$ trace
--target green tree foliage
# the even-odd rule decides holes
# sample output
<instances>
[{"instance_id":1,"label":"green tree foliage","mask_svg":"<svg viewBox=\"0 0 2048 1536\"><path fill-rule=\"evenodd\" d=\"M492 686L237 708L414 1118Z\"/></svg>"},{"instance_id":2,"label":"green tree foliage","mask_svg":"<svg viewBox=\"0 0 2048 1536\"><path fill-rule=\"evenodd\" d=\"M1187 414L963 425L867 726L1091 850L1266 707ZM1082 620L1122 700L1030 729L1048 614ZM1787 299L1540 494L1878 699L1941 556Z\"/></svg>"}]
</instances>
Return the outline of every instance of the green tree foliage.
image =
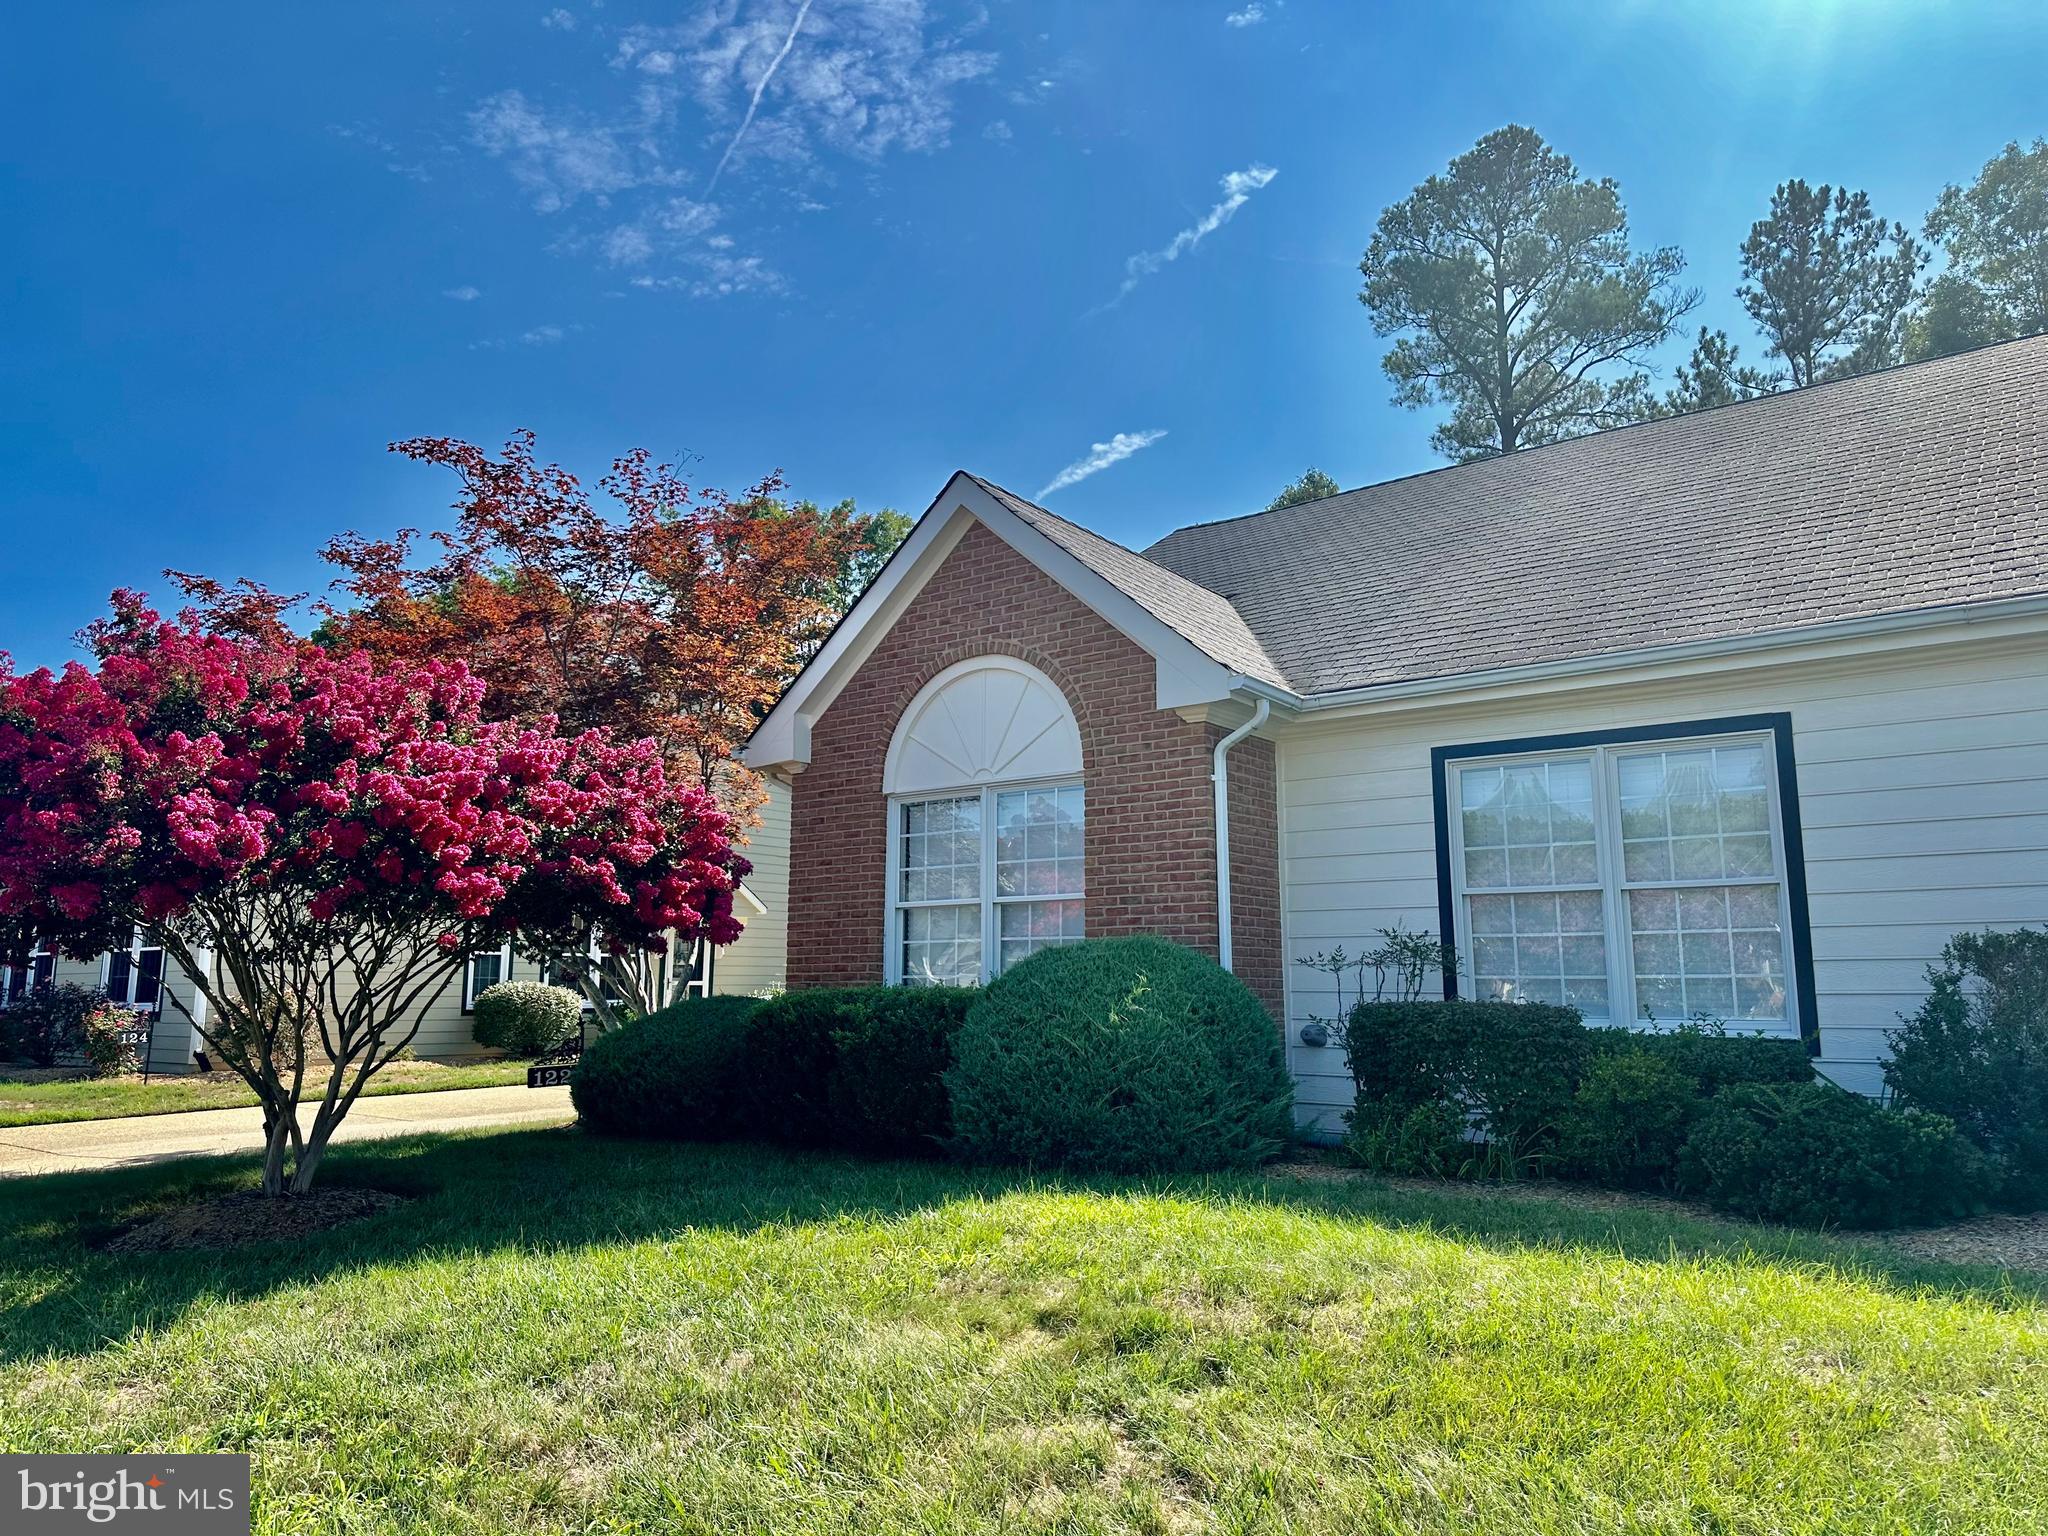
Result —
<instances>
[{"instance_id":1,"label":"green tree foliage","mask_svg":"<svg viewBox=\"0 0 2048 1536\"><path fill-rule=\"evenodd\" d=\"M1743 282L1736 292L1768 342L1768 351L1785 360L1794 386L1868 371L1900 360L1903 322L1925 255L1902 224L1888 224L1872 211L1867 194L1793 179L1775 188L1768 216L1756 222L1742 248Z\"/></svg>"},{"instance_id":2,"label":"green tree foliage","mask_svg":"<svg viewBox=\"0 0 2048 1536\"><path fill-rule=\"evenodd\" d=\"M2037 138L2029 148L2012 141L1984 167L1969 188L1947 185L1925 225L1926 238L1944 248L1949 269L1932 284L1909 324L1906 345L1911 359L1937 356L2000 340L2048 331L2048 140Z\"/></svg>"},{"instance_id":3,"label":"green tree foliage","mask_svg":"<svg viewBox=\"0 0 2048 1536\"><path fill-rule=\"evenodd\" d=\"M1738 350L1724 330L1701 328L1688 364L1676 368L1674 387L1666 393L1659 405L1660 414L1673 415L1733 403L1776 391L1783 386L1783 376L1741 365Z\"/></svg>"},{"instance_id":4,"label":"green tree foliage","mask_svg":"<svg viewBox=\"0 0 2048 1536\"><path fill-rule=\"evenodd\" d=\"M1433 434L1432 445L1452 459L1470 461L1642 418L1656 409L1642 364L1697 301L1697 293L1675 286L1684 261L1675 247L1634 252L1618 187L1612 179L1582 179L1572 161L1527 128L1513 125L1497 130L1382 213L1361 265L1364 303L1379 335L1400 337L1383 360L1397 403L1414 408L1441 402L1453 413Z\"/></svg>"},{"instance_id":5,"label":"green tree foliage","mask_svg":"<svg viewBox=\"0 0 2048 1536\"><path fill-rule=\"evenodd\" d=\"M1297 479L1286 486L1274 497L1265 510L1270 512L1339 494L1341 488L1335 480L1312 465Z\"/></svg>"}]
</instances>

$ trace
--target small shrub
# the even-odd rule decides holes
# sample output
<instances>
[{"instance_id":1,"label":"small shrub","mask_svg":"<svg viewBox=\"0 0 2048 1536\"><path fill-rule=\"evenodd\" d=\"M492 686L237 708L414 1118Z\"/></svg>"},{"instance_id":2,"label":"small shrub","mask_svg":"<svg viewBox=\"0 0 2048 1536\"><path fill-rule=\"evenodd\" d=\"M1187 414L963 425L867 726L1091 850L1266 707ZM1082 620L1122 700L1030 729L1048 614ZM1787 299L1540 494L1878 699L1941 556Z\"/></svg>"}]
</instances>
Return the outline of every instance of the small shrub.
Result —
<instances>
[{"instance_id":1,"label":"small shrub","mask_svg":"<svg viewBox=\"0 0 2048 1536\"><path fill-rule=\"evenodd\" d=\"M580 1057L570 1080L571 1099L586 1127L603 1134L684 1140L719 1140L742 1133L738 1072L758 998L717 996L688 1000L598 1036Z\"/></svg>"},{"instance_id":2,"label":"small shrub","mask_svg":"<svg viewBox=\"0 0 2048 1536\"><path fill-rule=\"evenodd\" d=\"M479 1045L502 1050L511 1057L535 1057L555 1048L582 1027L582 1000L579 994L565 988L527 980L497 983L483 990L474 1000L473 1036Z\"/></svg>"},{"instance_id":3,"label":"small shrub","mask_svg":"<svg viewBox=\"0 0 2048 1536\"><path fill-rule=\"evenodd\" d=\"M1554 1154L1593 1046L1575 1009L1529 1002L1362 1002L1353 1009L1345 1033L1347 1054L1358 1092L1358 1114L1376 1120L1389 1111L1399 1118L1420 1105L1447 1105L1468 1117L1476 1134L1508 1157L1503 1168L1533 1170Z\"/></svg>"},{"instance_id":4,"label":"small shrub","mask_svg":"<svg viewBox=\"0 0 2048 1536\"><path fill-rule=\"evenodd\" d=\"M1344 1148L1359 1165L1381 1173L1440 1178L1460 1177L1468 1168L1474 1148L1466 1139L1466 1116L1449 1103L1432 1101L1403 1108L1389 1104L1361 1108L1353 1113Z\"/></svg>"},{"instance_id":5,"label":"small shrub","mask_svg":"<svg viewBox=\"0 0 2048 1536\"><path fill-rule=\"evenodd\" d=\"M101 999L83 1021L81 1029L81 1049L87 1066L93 1077L108 1077L139 1071L142 1065L140 1049L126 1033L144 1021L139 1014Z\"/></svg>"},{"instance_id":6,"label":"small shrub","mask_svg":"<svg viewBox=\"0 0 2048 1536\"><path fill-rule=\"evenodd\" d=\"M956 1042L956 1064L948 1075L957 1150L970 1157L1118 1172L1195 1170L1254 1165L1281 1152L1291 1138L1291 1087L1275 1022L1241 981L1193 950L1151 936L1097 940L1043 950L1000 976L976 997Z\"/></svg>"},{"instance_id":7,"label":"small shrub","mask_svg":"<svg viewBox=\"0 0 2048 1536\"><path fill-rule=\"evenodd\" d=\"M1724 1034L1720 1029L1689 1022L1667 1031L1647 1031L1618 1027L1592 1030L1595 1052L1648 1053L1659 1057L1690 1081L1700 1097L1711 1097L1723 1088L1743 1084L1797 1085L1813 1080L1812 1060L1803 1040L1771 1036Z\"/></svg>"},{"instance_id":8,"label":"small shrub","mask_svg":"<svg viewBox=\"0 0 2048 1536\"><path fill-rule=\"evenodd\" d=\"M1929 972L1930 996L1890 1039L1892 1054L1885 1068L1886 1083L1900 1105L1948 1116L1997 1165L2000 1202L2032 1210L2048 1204L2048 930L2024 930L2007 933L1970 933L1954 936Z\"/></svg>"},{"instance_id":9,"label":"small shrub","mask_svg":"<svg viewBox=\"0 0 2048 1536\"><path fill-rule=\"evenodd\" d=\"M1830 1084L1817 1082L1799 1086L1739 1086L1723 1090L1700 1116L1679 1155L1679 1187L1724 1211L1751 1218L1802 1224L1874 1228L1927 1223L1966 1216L1983 1208L1990 1175L1984 1159L1944 1116L1890 1110Z\"/></svg>"},{"instance_id":10,"label":"small shrub","mask_svg":"<svg viewBox=\"0 0 2048 1536\"><path fill-rule=\"evenodd\" d=\"M944 1073L952 1066L954 1041L977 990L951 987L862 987L795 991L763 1004L753 1017L746 1057L741 1069L748 1121L759 1134L778 1140L875 1152L935 1152L952 1128Z\"/></svg>"},{"instance_id":11,"label":"small shrub","mask_svg":"<svg viewBox=\"0 0 2048 1536\"><path fill-rule=\"evenodd\" d=\"M87 1020L108 1005L100 993L69 983L39 986L0 1013L0 1032L7 1054L42 1068L56 1066L60 1057L81 1055L85 1048Z\"/></svg>"},{"instance_id":12,"label":"small shrub","mask_svg":"<svg viewBox=\"0 0 2048 1536\"><path fill-rule=\"evenodd\" d=\"M1695 1082L1662 1051L1639 1049L1603 1053L1588 1064L1567 1119L1562 1151L1565 1174L1618 1188L1645 1189L1665 1187L1674 1177L1679 1154L1702 1103Z\"/></svg>"}]
</instances>

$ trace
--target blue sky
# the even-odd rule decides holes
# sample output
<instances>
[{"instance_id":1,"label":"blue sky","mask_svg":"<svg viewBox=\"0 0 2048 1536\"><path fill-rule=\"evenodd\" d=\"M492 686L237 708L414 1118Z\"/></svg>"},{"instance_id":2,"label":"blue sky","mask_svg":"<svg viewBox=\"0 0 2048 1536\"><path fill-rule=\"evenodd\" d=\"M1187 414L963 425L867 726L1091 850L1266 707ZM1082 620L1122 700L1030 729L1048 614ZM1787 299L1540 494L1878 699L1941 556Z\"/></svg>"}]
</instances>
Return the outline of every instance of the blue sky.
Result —
<instances>
[{"instance_id":1,"label":"blue sky","mask_svg":"<svg viewBox=\"0 0 2048 1536\"><path fill-rule=\"evenodd\" d=\"M1391 407L1355 266L1379 210L1492 128L1519 120L1622 189L1639 243L1680 245L1709 321L1757 352L1734 296L1740 239L1785 176L1849 183L1915 227L1944 181L1965 180L2007 140L2048 134L2048 7L1919 3L1385 5L1316 0L944 4L902 0L300 5L89 1L13 8L0 27L0 513L9 557L0 643L26 665L59 661L116 584L162 592L167 564L299 589L325 581L314 552L330 534L440 522L453 482L384 452L392 438L440 433L492 444L530 425L546 454L591 475L630 445L686 459L701 482L738 487L779 465L798 494L921 511L956 466L1035 495L1121 434L1126 458L1048 494L1053 507L1136 546L1181 523L1252 510L1312 461L1351 486L1432 466L1430 414Z\"/></svg>"}]
</instances>

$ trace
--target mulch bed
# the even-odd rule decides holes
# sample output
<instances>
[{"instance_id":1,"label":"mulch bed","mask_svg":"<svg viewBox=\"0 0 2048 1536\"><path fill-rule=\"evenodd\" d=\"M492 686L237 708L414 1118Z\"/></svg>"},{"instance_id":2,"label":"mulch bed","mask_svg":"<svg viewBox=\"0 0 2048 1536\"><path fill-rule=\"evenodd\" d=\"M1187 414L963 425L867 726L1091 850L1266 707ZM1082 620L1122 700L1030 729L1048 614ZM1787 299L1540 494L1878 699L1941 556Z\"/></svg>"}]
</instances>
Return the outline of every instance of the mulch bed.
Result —
<instances>
[{"instance_id":1,"label":"mulch bed","mask_svg":"<svg viewBox=\"0 0 2048 1536\"><path fill-rule=\"evenodd\" d=\"M402 1196L380 1190L337 1187L289 1197L267 1197L256 1191L245 1191L162 1212L120 1232L103 1246L107 1252L126 1254L228 1248L253 1243L303 1238L379 1214L405 1202Z\"/></svg>"}]
</instances>

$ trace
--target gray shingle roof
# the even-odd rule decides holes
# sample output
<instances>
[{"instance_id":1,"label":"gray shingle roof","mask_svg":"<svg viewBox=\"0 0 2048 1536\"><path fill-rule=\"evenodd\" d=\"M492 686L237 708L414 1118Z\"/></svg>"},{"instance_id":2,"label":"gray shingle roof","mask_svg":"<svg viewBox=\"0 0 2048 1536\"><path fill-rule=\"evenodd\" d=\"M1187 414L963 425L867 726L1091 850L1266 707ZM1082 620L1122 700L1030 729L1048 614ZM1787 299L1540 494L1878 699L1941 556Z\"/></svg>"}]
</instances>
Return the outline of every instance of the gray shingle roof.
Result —
<instances>
[{"instance_id":1,"label":"gray shingle roof","mask_svg":"<svg viewBox=\"0 0 2048 1536\"><path fill-rule=\"evenodd\" d=\"M1224 597L1095 533L1027 501L981 477L967 475L1014 514L1109 581L1140 606L1220 664L1236 672L1279 688L1290 686L1239 613Z\"/></svg>"},{"instance_id":2,"label":"gray shingle roof","mask_svg":"<svg viewBox=\"0 0 2048 1536\"><path fill-rule=\"evenodd\" d=\"M1227 666L1307 694L1723 638L1918 609L2048 593L2048 336L1390 481L1282 510L1180 529L1138 555L990 487L992 493Z\"/></svg>"}]
</instances>

